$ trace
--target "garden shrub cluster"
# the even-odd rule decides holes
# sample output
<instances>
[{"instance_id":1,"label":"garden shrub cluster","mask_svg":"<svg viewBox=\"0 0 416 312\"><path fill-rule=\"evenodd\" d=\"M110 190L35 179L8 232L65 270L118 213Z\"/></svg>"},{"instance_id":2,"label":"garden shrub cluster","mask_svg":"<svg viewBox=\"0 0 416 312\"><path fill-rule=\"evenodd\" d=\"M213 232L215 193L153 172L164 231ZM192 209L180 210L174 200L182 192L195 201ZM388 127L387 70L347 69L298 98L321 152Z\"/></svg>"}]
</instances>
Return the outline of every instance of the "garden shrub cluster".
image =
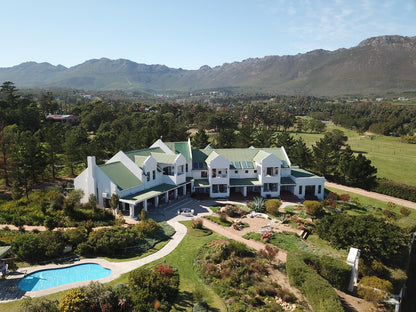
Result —
<instances>
[{"instance_id":1,"label":"garden shrub cluster","mask_svg":"<svg viewBox=\"0 0 416 312\"><path fill-rule=\"evenodd\" d=\"M375 191L375 192L391 196L400 198L411 201L416 202L416 187L414 186L407 185L394 182L389 180L383 179L378 179L377 182L377 186L372 190Z\"/></svg>"},{"instance_id":2,"label":"garden shrub cluster","mask_svg":"<svg viewBox=\"0 0 416 312\"><path fill-rule=\"evenodd\" d=\"M335 214L323 217L316 225L316 231L320 238L328 241L336 248L348 248L352 246L361 249L361 257L368 263L375 259L389 266L401 265L405 264L408 256L408 247L410 240L410 233L403 229L389 222L382 218L377 218L371 215L356 216L352 216L345 214Z\"/></svg>"},{"instance_id":3,"label":"garden shrub cluster","mask_svg":"<svg viewBox=\"0 0 416 312\"><path fill-rule=\"evenodd\" d=\"M314 311L321 312L342 312L344 311L339 298L329 281L321 276L311 267L304 261L311 258L306 257L304 253L294 252L289 252L287 256L286 268L290 284L295 286L303 292L311 305Z\"/></svg>"},{"instance_id":4,"label":"garden shrub cluster","mask_svg":"<svg viewBox=\"0 0 416 312\"><path fill-rule=\"evenodd\" d=\"M143 225L130 228L117 227L105 228L92 231L83 226L65 231L47 231L38 233L34 232L20 233L14 237L12 249L18 259L32 263L54 259L62 256L63 251L65 244L71 244L74 250L79 254L86 256L117 256L129 254L132 251L136 253L141 253L150 249L157 243L167 239L172 236L175 232L173 228L166 224L160 225L151 219L137 223Z\"/></svg>"},{"instance_id":5,"label":"garden shrub cluster","mask_svg":"<svg viewBox=\"0 0 416 312\"><path fill-rule=\"evenodd\" d=\"M256 253L251 250L243 243L222 239L220 240L215 240L203 246L199 251L195 261L195 266L198 273L202 279L212 286L219 295L226 300L229 311L282 311L282 307L276 302L275 297L277 296L283 299L287 302L296 302L294 295L284 290L276 283L264 278L268 275L268 265L266 260L259 258Z\"/></svg>"},{"instance_id":6,"label":"garden shrub cluster","mask_svg":"<svg viewBox=\"0 0 416 312\"><path fill-rule=\"evenodd\" d=\"M279 209L282 204L282 203L280 200L276 199L270 199L265 202L266 212L274 216L279 216L280 214Z\"/></svg>"}]
</instances>

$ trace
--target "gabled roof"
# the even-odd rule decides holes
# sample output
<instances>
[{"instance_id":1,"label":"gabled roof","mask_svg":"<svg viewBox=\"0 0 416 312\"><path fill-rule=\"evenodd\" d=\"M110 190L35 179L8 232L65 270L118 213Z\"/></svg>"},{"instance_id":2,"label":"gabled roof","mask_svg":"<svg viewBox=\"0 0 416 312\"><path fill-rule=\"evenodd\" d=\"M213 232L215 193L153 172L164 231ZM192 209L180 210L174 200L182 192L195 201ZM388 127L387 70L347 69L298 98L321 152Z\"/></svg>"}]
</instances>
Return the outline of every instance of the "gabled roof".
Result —
<instances>
[{"instance_id":1,"label":"gabled roof","mask_svg":"<svg viewBox=\"0 0 416 312\"><path fill-rule=\"evenodd\" d=\"M208 157L214 152L217 154L222 156L227 159L231 162L252 162L256 159L268 156L269 154L273 154L279 158L282 162L283 167L288 167L288 160L283 149L279 147L280 148L266 148L262 149L256 148L241 148L219 149L202 149L192 150L192 160L194 163L205 162Z\"/></svg>"},{"instance_id":2,"label":"gabled roof","mask_svg":"<svg viewBox=\"0 0 416 312\"><path fill-rule=\"evenodd\" d=\"M182 154L185 158L188 161L192 160L191 155L192 157L187 140L182 142L165 142L165 143L171 150L177 154Z\"/></svg>"},{"instance_id":3,"label":"gabled roof","mask_svg":"<svg viewBox=\"0 0 416 312\"><path fill-rule=\"evenodd\" d=\"M134 155L134 161L137 166L142 167L145 161L149 156Z\"/></svg>"},{"instance_id":4,"label":"gabled roof","mask_svg":"<svg viewBox=\"0 0 416 312\"><path fill-rule=\"evenodd\" d=\"M124 153L133 161L135 161L135 156L150 156L152 152L160 153L164 153L164 152L161 148L157 147L153 148L149 148L145 149L137 150L126 152Z\"/></svg>"},{"instance_id":5,"label":"gabled roof","mask_svg":"<svg viewBox=\"0 0 416 312\"><path fill-rule=\"evenodd\" d=\"M171 154L159 153L153 153L152 151L151 156L156 159L157 163L175 164L178 154L170 155Z\"/></svg>"},{"instance_id":6,"label":"gabled roof","mask_svg":"<svg viewBox=\"0 0 416 312\"><path fill-rule=\"evenodd\" d=\"M258 163L261 163L263 159L270 155L271 154L262 150L260 150L253 159L255 161Z\"/></svg>"},{"instance_id":7,"label":"gabled roof","mask_svg":"<svg viewBox=\"0 0 416 312\"><path fill-rule=\"evenodd\" d=\"M126 167L120 162L111 163L98 166L117 186L121 190L125 190L142 184L142 182Z\"/></svg>"},{"instance_id":8,"label":"gabled roof","mask_svg":"<svg viewBox=\"0 0 416 312\"><path fill-rule=\"evenodd\" d=\"M206 158L205 162L207 163L207 164L211 162L214 159L220 155L214 151Z\"/></svg>"}]
</instances>

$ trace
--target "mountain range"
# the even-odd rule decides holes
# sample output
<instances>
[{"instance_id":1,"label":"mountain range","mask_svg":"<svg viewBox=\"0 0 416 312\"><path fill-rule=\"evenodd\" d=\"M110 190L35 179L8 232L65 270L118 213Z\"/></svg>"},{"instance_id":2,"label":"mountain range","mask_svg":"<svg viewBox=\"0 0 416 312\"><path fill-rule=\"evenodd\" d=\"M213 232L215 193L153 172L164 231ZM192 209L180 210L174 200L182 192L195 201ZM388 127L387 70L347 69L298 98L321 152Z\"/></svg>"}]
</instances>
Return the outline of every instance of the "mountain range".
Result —
<instances>
[{"instance_id":1,"label":"mountain range","mask_svg":"<svg viewBox=\"0 0 416 312\"><path fill-rule=\"evenodd\" d=\"M40 88L56 86L87 90L132 90L154 92L179 91L191 91L221 88L235 88L239 90L274 92L281 94L324 95L383 94L390 92L416 91L416 37L392 36L380 36L367 39L356 46L348 49L343 48L333 51L319 49L302 54L282 56L268 56L261 58L252 58L239 62L228 63L215 67L203 66L197 70L189 70L170 68L163 65L149 65L136 63L125 59L112 60L105 58L89 60L81 64L68 68L61 65L55 66L48 63L27 62L8 68L0 68L0 82L11 81L19 88Z\"/></svg>"}]
</instances>

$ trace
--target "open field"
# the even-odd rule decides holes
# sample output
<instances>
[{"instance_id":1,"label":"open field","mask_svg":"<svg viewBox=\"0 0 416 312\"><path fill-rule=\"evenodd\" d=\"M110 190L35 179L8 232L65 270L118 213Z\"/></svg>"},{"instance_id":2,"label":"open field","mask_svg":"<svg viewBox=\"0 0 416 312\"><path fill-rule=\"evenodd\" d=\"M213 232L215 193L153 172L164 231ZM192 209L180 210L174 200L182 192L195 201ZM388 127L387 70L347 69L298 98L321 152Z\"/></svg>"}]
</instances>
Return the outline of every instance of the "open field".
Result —
<instances>
[{"instance_id":1,"label":"open field","mask_svg":"<svg viewBox=\"0 0 416 312\"><path fill-rule=\"evenodd\" d=\"M416 186L415 171L416 173L416 145L412 144L402 143L398 137L392 137L377 135L363 135L353 131L339 127L328 125L327 130L340 129L348 136L347 144L349 144L354 152L361 152L372 161L372 163L378 170L377 177L384 178L400 183ZM311 146L325 134L317 134L299 133L293 135L302 137L307 145Z\"/></svg>"}]
</instances>

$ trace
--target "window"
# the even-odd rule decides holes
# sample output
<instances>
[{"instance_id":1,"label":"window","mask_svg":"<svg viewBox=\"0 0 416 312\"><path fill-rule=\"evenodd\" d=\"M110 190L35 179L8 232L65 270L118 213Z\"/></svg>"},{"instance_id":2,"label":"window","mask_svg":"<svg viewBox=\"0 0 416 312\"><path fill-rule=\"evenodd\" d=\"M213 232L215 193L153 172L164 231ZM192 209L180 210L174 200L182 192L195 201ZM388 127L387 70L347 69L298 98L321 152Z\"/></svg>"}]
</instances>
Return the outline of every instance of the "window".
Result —
<instances>
[{"instance_id":1,"label":"window","mask_svg":"<svg viewBox=\"0 0 416 312\"><path fill-rule=\"evenodd\" d=\"M238 170L235 170L235 174L238 174Z\"/></svg>"},{"instance_id":2,"label":"window","mask_svg":"<svg viewBox=\"0 0 416 312\"><path fill-rule=\"evenodd\" d=\"M188 164L186 164L186 172L188 172Z\"/></svg>"},{"instance_id":3,"label":"window","mask_svg":"<svg viewBox=\"0 0 416 312\"><path fill-rule=\"evenodd\" d=\"M318 185L318 192L320 195L322 188L322 186L320 185Z\"/></svg>"},{"instance_id":4,"label":"window","mask_svg":"<svg viewBox=\"0 0 416 312\"><path fill-rule=\"evenodd\" d=\"M277 183L270 183L270 191L275 192L276 192L278 187Z\"/></svg>"},{"instance_id":5,"label":"window","mask_svg":"<svg viewBox=\"0 0 416 312\"><path fill-rule=\"evenodd\" d=\"M257 173L257 170L252 171L255 173Z\"/></svg>"},{"instance_id":6,"label":"window","mask_svg":"<svg viewBox=\"0 0 416 312\"><path fill-rule=\"evenodd\" d=\"M150 181L150 174L149 170L146 174L147 176L147 181Z\"/></svg>"},{"instance_id":7,"label":"window","mask_svg":"<svg viewBox=\"0 0 416 312\"><path fill-rule=\"evenodd\" d=\"M213 185L212 188L212 192L214 193L218 193L218 185Z\"/></svg>"},{"instance_id":8,"label":"window","mask_svg":"<svg viewBox=\"0 0 416 312\"><path fill-rule=\"evenodd\" d=\"M299 187L299 194L302 194L303 190L303 188L301 184Z\"/></svg>"},{"instance_id":9,"label":"window","mask_svg":"<svg viewBox=\"0 0 416 312\"><path fill-rule=\"evenodd\" d=\"M248 174L248 170L245 170L245 173Z\"/></svg>"},{"instance_id":10,"label":"window","mask_svg":"<svg viewBox=\"0 0 416 312\"><path fill-rule=\"evenodd\" d=\"M266 175L267 175L271 176L273 173L273 168L271 167L267 167L266 170Z\"/></svg>"},{"instance_id":11,"label":"window","mask_svg":"<svg viewBox=\"0 0 416 312\"><path fill-rule=\"evenodd\" d=\"M212 177L215 178L216 176L216 169L212 169Z\"/></svg>"},{"instance_id":12,"label":"window","mask_svg":"<svg viewBox=\"0 0 416 312\"><path fill-rule=\"evenodd\" d=\"M201 178L207 178L207 171L201 171Z\"/></svg>"},{"instance_id":13,"label":"window","mask_svg":"<svg viewBox=\"0 0 416 312\"><path fill-rule=\"evenodd\" d=\"M222 172L223 171L218 171L219 176Z\"/></svg>"},{"instance_id":14,"label":"window","mask_svg":"<svg viewBox=\"0 0 416 312\"><path fill-rule=\"evenodd\" d=\"M154 169L152 173L153 177L153 180L155 180L156 176L156 172Z\"/></svg>"}]
</instances>

